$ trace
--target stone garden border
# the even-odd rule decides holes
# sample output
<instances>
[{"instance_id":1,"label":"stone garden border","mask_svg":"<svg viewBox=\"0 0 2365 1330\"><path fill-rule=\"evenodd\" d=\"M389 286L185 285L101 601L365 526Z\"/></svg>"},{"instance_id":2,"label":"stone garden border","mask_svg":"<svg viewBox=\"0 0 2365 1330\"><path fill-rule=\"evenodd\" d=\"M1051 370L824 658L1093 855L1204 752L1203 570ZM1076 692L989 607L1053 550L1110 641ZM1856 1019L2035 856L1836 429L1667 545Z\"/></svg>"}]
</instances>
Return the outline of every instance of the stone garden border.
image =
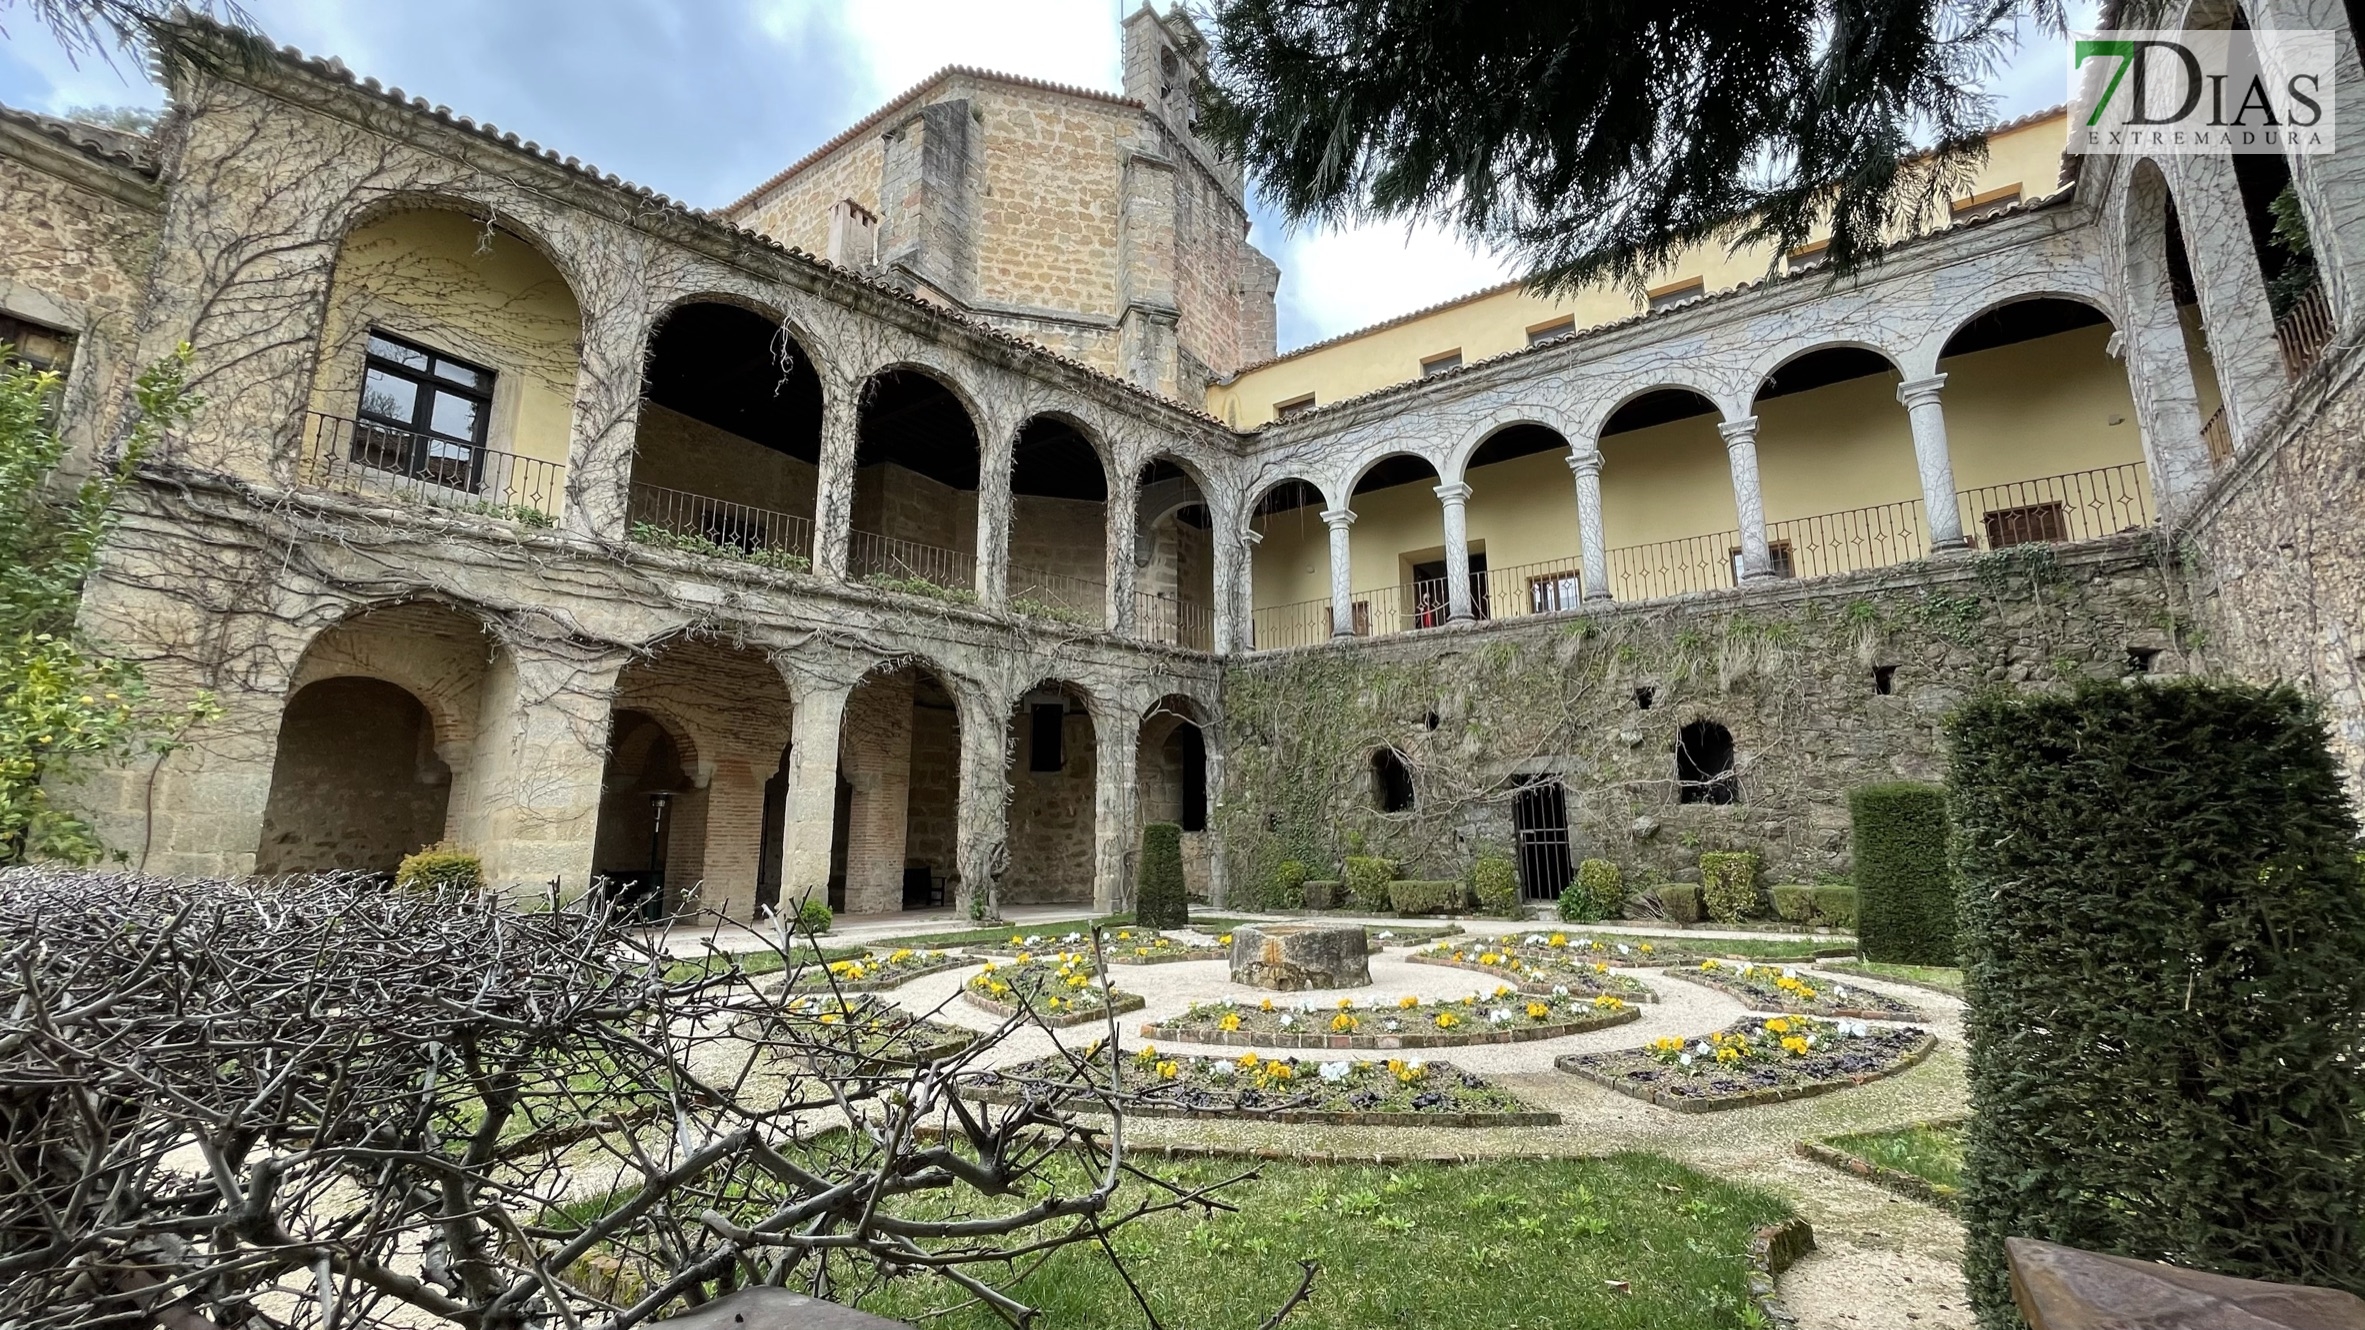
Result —
<instances>
[{"instance_id":1,"label":"stone garden border","mask_svg":"<svg viewBox=\"0 0 2365 1330\"><path fill-rule=\"evenodd\" d=\"M1457 1129L1560 1126L1564 1119L1558 1111L1543 1110L1450 1113L1293 1109L1198 1109L1135 1102L1119 1106L1127 1117L1187 1120L1213 1120L1352 1127L1439 1127ZM957 1092L976 1101L1005 1105L1020 1102L1023 1096L1015 1091L962 1084ZM1062 1104L1072 1111L1099 1113L1107 1111L1096 1096L1080 1094ZM1454 1072L1451 1064L1431 1063L1432 1070ZM1332 1162L1355 1162L1352 1158L1342 1157Z\"/></svg>"},{"instance_id":2,"label":"stone garden border","mask_svg":"<svg viewBox=\"0 0 2365 1330\"><path fill-rule=\"evenodd\" d=\"M1799 1156L1841 1171L1913 1200L1929 1204L1952 1214L1959 1214L1962 1202L1960 1189L1942 1187L1912 1173L1875 1163L1820 1140L1800 1140L1794 1148ZM1960 1116L1917 1121L1903 1126L1928 1129L1960 1126L1968 1120Z\"/></svg>"},{"instance_id":3,"label":"stone garden border","mask_svg":"<svg viewBox=\"0 0 2365 1330\"><path fill-rule=\"evenodd\" d=\"M1805 1016L1816 1019L1851 1019L1906 1023L1924 1023L1930 1018L1917 1009L1901 1002L1902 1011L1891 1011L1868 1007L1834 1007L1818 1010L1805 1003L1768 1004L1765 995L1753 991L1742 985L1722 983L1713 976L1700 973L1696 965L1688 967L1669 967L1661 972L1664 977L1710 989L1742 1003L1746 1010Z\"/></svg>"},{"instance_id":4,"label":"stone garden border","mask_svg":"<svg viewBox=\"0 0 2365 1330\"><path fill-rule=\"evenodd\" d=\"M1207 963L1227 960L1229 948L1210 947L1199 949L1207 953L1195 955L1186 952L1169 955L1136 956L1129 953L1120 955L1114 947L1106 951L1101 958L1110 966L1145 966L1189 962ZM973 949L968 953L972 961L991 960L997 963L1015 963L1018 952L1005 946L992 950ZM1091 954L1088 946L1061 947L1049 953L1073 952L1087 956ZM1035 959L1041 959L1045 952L1034 952Z\"/></svg>"},{"instance_id":5,"label":"stone garden border","mask_svg":"<svg viewBox=\"0 0 2365 1330\"><path fill-rule=\"evenodd\" d=\"M1496 967L1484 966L1474 962L1453 960L1449 957L1433 957L1417 953L1403 958L1410 963L1458 969L1486 975L1511 986L1518 992L1533 995L1550 995L1554 986L1553 981L1524 975L1511 975ZM1631 1003L1654 1003L1661 1000L1656 990L1637 980L1640 992L1616 991L1611 994ZM1613 967L1614 973L1621 967Z\"/></svg>"},{"instance_id":6,"label":"stone garden border","mask_svg":"<svg viewBox=\"0 0 2365 1330\"><path fill-rule=\"evenodd\" d=\"M1793 1328L1798 1320L1778 1295L1776 1285L1779 1276L1817 1246L1811 1226L1804 1216L1794 1216L1789 1219L1758 1229L1751 1240L1747 1254L1750 1296L1770 1325Z\"/></svg>"},{"instance_id":7,"label":"stone garden border","mask_svg":"<svg viewBox=\"0 0 2365 1330\"><path fill-rule=\"evenodd\" d=\"M888 991L925 976L976 964L973 959L948 952L944 957L937 961L906 969L882 978L824 983L812 986L792 986L785 980L773 986L774 990L786 996L825 995L832 992L847 993L866 993ZM800 976L819 973L826 974L826 969L816 968L800 971Z\"/></svg>"},{"instance_id":8,"label":"stone garden border","mask_svg":"<svg viewBox=\"0 0 2365 1330\"><path fill-rule=\"evenodd\" d=\"M1578 1035L1638 1020L1643 1013L1631 1004L1620 1009L1592 1014L1582 1020L1502 1029L1482 1029L1464 1036L1445 1032L1416 1032L1371 1034L1230 1032L1145 1023L1139 1033L1152 1042L1239 1047L1260 1050L1267 1048L1390 1051L1520 1043Z\"/></svg>"},{"instance_id":9,"label":"stone garden border","mask_svg":"<svg viewBox=\"0 0 2365 1330\"><path fill-rule=\"evenodd\" d=\"M1881 974L1858 968L1853 963L1856 958L1853 954L1846 960L1818 959L1813 967L1825 972L1878 983L1891 983L1933 993L1960 1002L1966 1001L1965 994L1927 981Z\"/></svg>"},{"instance_id":10,"label":"stone garden border","mask_svg":"<svg viewBox=\"0 0 2365 1330\"><path fill-rule=\"evenodd\" d=\"M961 991L962 998L971 1005L1000 1018L1024 1015L1046 1028L1057 1029L1106 1020L1112 1015L1122 1015L1143 1009L1147 1000L1139 994L1120 992L1098 1009L1055 1016L1050 1013L1037 1010L1031 1005L1000 1002L977 994L964 985Z\"/></svg>"},{"instance_id":11,"label":"stone garden border","mask_svg":"<svg viewBox=\"0 0 2365 1330\"><path fill-rule=\"evenodd\" d=\"M1554 1068L1608 1089L1676 1112L1697 1114L1805 1099L1842 1089L1856 1087L1903 1072L1925 1060L1939 1043L1936 1036L1924 1030L1915 1044L1890 1064L1870 1073L1761 1089L1717 1097L1678 1097L1657 1089L1636 1085L1578 1062L1585 1054L1564 1054L1554 1060Z\"/></svg>"}]
</instances>

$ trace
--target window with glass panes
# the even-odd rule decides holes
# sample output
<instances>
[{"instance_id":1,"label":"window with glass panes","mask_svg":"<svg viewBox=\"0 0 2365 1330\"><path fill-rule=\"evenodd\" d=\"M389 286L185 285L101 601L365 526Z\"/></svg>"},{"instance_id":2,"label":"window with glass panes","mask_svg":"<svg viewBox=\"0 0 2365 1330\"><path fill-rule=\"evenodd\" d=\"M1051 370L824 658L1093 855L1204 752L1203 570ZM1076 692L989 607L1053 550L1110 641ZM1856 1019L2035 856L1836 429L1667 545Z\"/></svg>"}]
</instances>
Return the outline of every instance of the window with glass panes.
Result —
<instances>
[{"instance_id":1,"label":"window with glass panes","mask_svg":"<svg viewBox=\"0 0 2365 1330\"><path fill-rule=\"evenodd\" d=\"M445 486L471 491L477 489L495 378L492 371L375 331L370 334L358 426L353 435L353 457L362 464Z\"/></svg>"}]
</instances>

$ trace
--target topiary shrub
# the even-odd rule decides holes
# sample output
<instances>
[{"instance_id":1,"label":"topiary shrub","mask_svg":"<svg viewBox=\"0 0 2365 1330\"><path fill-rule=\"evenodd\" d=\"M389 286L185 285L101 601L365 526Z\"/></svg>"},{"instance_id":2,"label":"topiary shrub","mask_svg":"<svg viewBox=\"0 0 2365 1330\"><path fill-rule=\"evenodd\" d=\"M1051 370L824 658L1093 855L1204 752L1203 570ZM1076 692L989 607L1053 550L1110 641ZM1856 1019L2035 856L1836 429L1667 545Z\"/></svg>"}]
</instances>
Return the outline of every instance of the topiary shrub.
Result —
<instances>
[{"instance_id":1,"label":"topiary shrub","mask_svg":"<svg viewBox=\"0 0 2365 1330\"><path fill-rule=\"evenodd\" d=\"M1583 877L1583 865L1580 866L1578 879L1567 885L1557 899L1555 910L1558 918L1565 922L1576 923L1596 922L1601 918L1584 886ZM1587 860L1586 864L1603 861Z\"/></svg>"},{"instance_id":2,"label":"topiary shrub","mask_svg":"<svg viewBox=\"0 0 2365 1330\"><path fill-rule=\"evenodd\" d=\"M2181 681L2153 685L2087 684L2073 694L1976 697L1951 722L1951 800L1961 881L1971 1116L1966 1138L1966 1275L1984 1327L2016 1327L2003 1245L2011 1234L2238 1276L2365 1291L2365 1081L2356 1059L2365 1037L2365 892L2352 857L2358 831L2316 706L2295 690ZM1860 858L1857 878L1869 926L1874 895Z\"/></svg>"},{"instance_id":3,"label":"topiary shrub","mask_svg":"<svg viewBox=\"0 0 2365 1330\"><path fill-rule=\"evenodd\" d=\"M1464 884L1458 880L1417 880L1406 879L1389 882L1386 886L1389 903L1398 914L1421 915L1453 912L1463 908L1469 899Z\"/></svg>"},{"instance_id":4,"label":"topiary shrub","mask_svg":"<svg viewBox=\"0 0 2365 1330\"><path fill-rule=\"evenodd\" d=\"M1389 908L1388 883L1395 878L1395 865L1388 860L1375 856L1352 854L1344 859L1344 885L1351 905L1360 910L1376 912Z\"/></svg>"},{"instance_id":5,"label":"topiary shrub","mask_svg":"<svg viewBox=\"0 0 2365 1330\"><path fill-rule=\"evenodd\" d=\"M1176 823L1152 822L1143 827L1141 857L1136 881L1135 922L1144 929L1171 930L1188 926L1188 904L1181 849L1181 828Z\"/></svg>"},{"instance_id":6,"label":"topiary shrub","mask_svg":"<svg viewBox=\"0 0 2365 1330\"><path fill-rule=\"evenodd\" d=\"M834 913L822 898L808 896L799 903L794 922L795 931L802 934L817 936L828 932L834 924Z\"/></svg>"},{"instance_id":7,"label":"topiary shrub","mask_svg":"<svg viewBox=\"0 0 2365 1330\"><path fill-rule=\"evenodd\" d=\"M1945 789L1911 781L1862 786L1850 793L1855 882L1858 890L1858 930L1862 955L1870 961L1935 966L1957 964L1958 898L1949 858L1949 827Z\"/></svg>"},{"instance_id":8,"label":"topiary shrub","mask_svg":"<svg viewBox=\"0 0 2365 1330\"><path fill-rule=\"evenodd\" d=\"M1701 922L1703 915L1700 888L1694 884L1682 883L1666 883L1656 888L1656 894L1664 913L1670 921L1683 924L1695 924Z\"/></svg>"},{"instance_id":9,"label":"topiary shrub","mask_svg":"<svg viewBox=\"0 0 2365 1330\"><path fill-rule=\"evenodd\" d=\"M1617 863L1605 859L1591 858L1580 862L1576 882L1595 919L1617 919L1624 915L1626 908L1626 891Z\"/></svg>"},{"instance_id":10,"label":"topiary shrub","mask_svg":"<svg viewBox=\"0 0 2365 1330\"><path fill-rule=\"evenodd\" d=\"M1803 885L1776 885L1768 889L1776 917L1783 921L1803 925L1810 924L1814 915L1814 888Z\"/></svg>"},{"instance_id":11,"label":"topiary shrub","mask_svg":"<svg viewBox=\"0 0 2365 1330\"><path fill-rule=\"evenodd\" d=\"M1301 896L1303 907L1312 910L1327 910L1337 908L1343 899L1344 891L1343 883L1335 879L1308 879L1301 885Z\"/></svg>"},{"instance_id":12,"label":"topiary shrub","mask_svg":"<svg viewBox=\"0 0 2365 1330\"><path fill-rule=\"evenodd\" d=\"M480 856L450 844L438 843L412 853L401 860L395 873L395 885L400 890L429 894L444 891L480 891L484 884Z\"/></svg>"},{"instance_id":13,"label":"topiary shrub","mask_svg":"<svg viewBox=\"0 0 2365 1330\"><path fill-rule=\"evenodd\" d=\"M1749 852L1709 852L1701 855L1701 898L1708 915L1718 923L1729 924L1738 922L1755 911L1758 901L1756 882L1757 859Z\"/></svg>"},{"instance_id":14,"label":"topiary shrub","mask_svg":"<svg viewBox=\"0 0 2365 1330\"><path fill-rule=\"evenodd\" d=\"M1510 858L1489 855L1477 858L1472 865L1470 879L1471 891L1479 909L1489 914L1506 917L1523 917L1524 913L1516 866Z\"/></svg>"},{"instance_id":15,"label":"topiary shrub","mask_svg":"<svg viewBox=\"0 0 2365 1330\"><path fill-rule=\"evenodd\" d=\"M1278 909L1291 909L1304 908L1305 901L1303 888L1309 876L1309 869L1303 862L1295 859L1288 859L1281 862L1275 869L1269 884L1269 906Z\"/></svg>"},{"instance_id":16,"label":"topiary shrub","mask_svg":"<svg viewBox=\"0 0 2365 1330\"><path fill-rule=\"evenodd\" d=\"M1812 912L1816 921L1837 929L1854 930L1857 925L1857 893L1853 885L1816 885L1811 888Z\"/></svg>"}]
</instances>

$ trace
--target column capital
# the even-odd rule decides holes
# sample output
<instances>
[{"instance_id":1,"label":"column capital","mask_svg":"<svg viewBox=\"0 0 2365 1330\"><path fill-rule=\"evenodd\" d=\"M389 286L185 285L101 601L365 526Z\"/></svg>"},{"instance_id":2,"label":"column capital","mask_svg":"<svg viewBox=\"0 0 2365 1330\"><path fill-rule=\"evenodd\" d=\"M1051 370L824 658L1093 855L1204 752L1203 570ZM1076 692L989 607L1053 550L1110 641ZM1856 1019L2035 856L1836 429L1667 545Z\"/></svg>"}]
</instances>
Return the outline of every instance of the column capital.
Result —
<instances>
[{"instance_id":1,"label":"column capital","mask_svg":"<svg viewBox=\"0 0 2365 1330\"><path fill-rule=\"evenodd\" d=\"M1252 529L1244 529L1240 534L1239 539L1241 546L1248 548L1253 548L1261 544L1265 537L1265 533Z\"/></svg>"},{"instance_id":2,"label":"column capital","mask_svg":"<svg viewBox=\"0 0 2365 1330\"><path fill-rule=\"evenodd\" d=\"M1746 445L1754 445L1759 419L1753 415L1719 422L1717 428L1729 450Z\"/></svg>"},{"instance_id":3,"label":"column capital","mask_svg":"<svg viewBox=\"0 0 2365 1330\"><path fill-rule=\"evenodd\" d=\"M1603 459L1597 448L1569 454L1565 460L1572 473L1580 476L1589 475L1598 476L1603 469Z\"/></svg>"},{"instance_id":4,"label":"column capital","mask_svg":"<svg viewBox=\"0 0 2365 1330\"><path fill-rule=\"evenodd\" d=\"M1910 408L1938 402L1948 376L1942 372L1926 378L1901 382L1896 389L1897 400Z\"/></svg>"},{"instance_id":5,"label":"column capital","mask_svg":"<svg viewBox=\"0 0 2365 1330\"><path fill-rule=\"evenodd\" d=\"M1470 497L1473 491L1467 483L1458 481L1436 485L1432 491L1440 501L1449 504L1463 503Z\"/></svg>"},{"instance_id":6,"label":"column capital","mask_svg":"<svg viewBox=\"0 0 2365 1330\"><path fill-rule=\"evenodd\" d=\"M1357 515L1350 509L1341 508L1325 510L1320 513L1321 519L1333 530L1342 530L1352 525Z\"/></svg>"}]
</instances>

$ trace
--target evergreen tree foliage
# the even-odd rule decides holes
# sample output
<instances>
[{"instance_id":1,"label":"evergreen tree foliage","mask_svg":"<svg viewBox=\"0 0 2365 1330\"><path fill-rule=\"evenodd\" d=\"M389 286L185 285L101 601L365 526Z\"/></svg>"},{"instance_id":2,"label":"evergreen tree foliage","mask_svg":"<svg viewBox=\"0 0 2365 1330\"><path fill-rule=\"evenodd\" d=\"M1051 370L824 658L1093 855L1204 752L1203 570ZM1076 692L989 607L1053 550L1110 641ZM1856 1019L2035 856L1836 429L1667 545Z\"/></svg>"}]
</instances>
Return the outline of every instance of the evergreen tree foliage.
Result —
<instances>
[{"instance_id":1,"label":"evergreen tree foliage","mask_svg":"<svg viewBox=\"0 0 2365 1330\"><path fill-rule=\"evenodd\" d=\"M1144 826L1135 905L1135 921L1141 928L1162 930L1183 928L1189 925L1188 902L1181 851L1181 829L1178 823L1156 822Z\"/></svg>"},{"instance_id":2,"label":"evergreen tree foliage","mask_svg":"<svg viewBox=\"0 0 2365 1330\"><path fill-rule=\"evenodd\" d=\"M1949 855L1949 827L1946 790L1938 786L1913 782L1892 782L1861 787L1850 792L1854 874L1857 891L1857 928L1863 958L1877 962L1949 967L1957 963L1958 901Z\"/></svg>"},{"instance_id":3,"label":"evergreen tree foliage","mask_svg":"<svg viewBox=\"0 0 2365 1330\"><path fill-rule=\"evenodd\" d=\"M1976 698L1952 723L1952 808L1962 883L1972 1118L1966 1140L1966 1270L1984 1327L2016 1327L2002 1242L2015 1235L2245 1277L2365 1290L2365 884L2356 856L2358 831L2316 706L2295 690L2182 681L2151 685L2090 684L2073 695Z\"/></svg>"}]
</instances>

